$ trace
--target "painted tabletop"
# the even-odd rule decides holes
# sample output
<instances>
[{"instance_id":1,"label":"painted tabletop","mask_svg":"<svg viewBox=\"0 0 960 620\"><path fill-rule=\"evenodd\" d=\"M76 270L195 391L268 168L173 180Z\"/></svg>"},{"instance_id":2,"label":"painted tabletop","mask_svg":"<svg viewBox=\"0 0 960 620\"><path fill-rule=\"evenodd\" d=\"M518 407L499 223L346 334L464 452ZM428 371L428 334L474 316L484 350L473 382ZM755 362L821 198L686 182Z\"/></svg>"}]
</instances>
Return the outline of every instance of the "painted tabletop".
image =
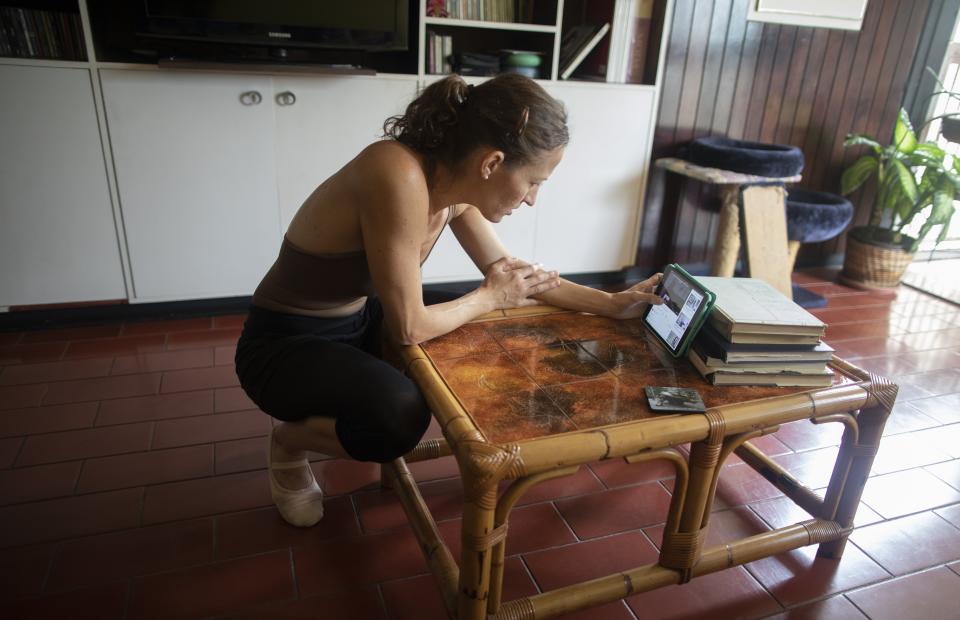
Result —
<instances>
[{"instance_id":1,"label":"painted tabletop","mask_svg":"<svg viewBox=\"0 0 960 620\"><path fill-rule=\"evenodd\" d=\"M565 312L528 317L475 322L420 345L448 386L489 442L502 443L674 414L652 413L647 404L644 387L682 386L698 389L707 408L811 390L803 387L782 388L763 386L714 386L704 380L686 359L673 359L645 330L640 319L619 321L593 315ZM856 381L835 370L834 385Z\"/></svg>"}]
</instances>

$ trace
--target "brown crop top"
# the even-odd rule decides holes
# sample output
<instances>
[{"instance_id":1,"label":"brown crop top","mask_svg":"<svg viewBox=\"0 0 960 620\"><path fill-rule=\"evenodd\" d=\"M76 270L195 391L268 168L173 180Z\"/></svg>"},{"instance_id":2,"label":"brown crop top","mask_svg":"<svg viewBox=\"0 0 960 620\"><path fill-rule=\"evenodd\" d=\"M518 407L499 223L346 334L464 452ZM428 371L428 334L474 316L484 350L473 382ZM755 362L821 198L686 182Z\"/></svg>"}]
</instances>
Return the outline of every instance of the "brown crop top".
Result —
<instances>
[{"instance_id":1,"label":"brown crop top","mask_svg":"<svg viewBox=\"0 0 960 620\"><path fill-rule=\"evenodd\" d=\"M364 250L331 254L317 254L309 253L297 247L284 236L278 257L254 292L252 300L253 305L275 310L301 310L307 313L328 309L340 303L347 303L375 293ZM428 257L444 229L449 224L453 211L451 206L447 219L427 253Z\"/></svg>"}]
</instances>

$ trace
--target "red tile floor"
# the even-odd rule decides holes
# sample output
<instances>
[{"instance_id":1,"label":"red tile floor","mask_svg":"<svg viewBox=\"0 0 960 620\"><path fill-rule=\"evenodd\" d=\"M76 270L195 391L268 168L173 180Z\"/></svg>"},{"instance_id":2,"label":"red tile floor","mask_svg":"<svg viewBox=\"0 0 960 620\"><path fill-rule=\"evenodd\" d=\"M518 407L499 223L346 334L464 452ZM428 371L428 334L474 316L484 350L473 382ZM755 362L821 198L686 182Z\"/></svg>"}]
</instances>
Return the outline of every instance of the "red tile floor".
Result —
<instances>
[{"instance_id":1,"label":"red tile floor","mask_svg":"<svg viewBox=\"0 0 960 620\"><path fill-rule=\"evenodd\" d=\"M231 316L0 334L0 588L4 618L275 618L426 619L442 617L441 602L396 499L379 488L376 465L318 458L313 466L329 498L324 521L309 530L286 527L270 504L262 446L271 423L238 389L231 362L242 317ZM570 616L577 619L720 618L958 618L960 582L960 308L903 286L892 298L835 285L828 270L796 274L798 283L829 298L827 307L816 312L829 326L826 338L841 355L870 370L893 377L902 387L846 552L841 562L817 559L811 547ZM575 476L536 487L514 513L507 550L506 598L512 598L654 560L673 480L665 468L616 460L582 468ZM729 463L718 492L708 545L804 518L797 509L741 462ZM839 435L838 426L803 423L791 424L759 443L812 487L825 487ZM450 459L412 466L444 536L458 554L460 493Z\"/></svg>"}]
</instances>

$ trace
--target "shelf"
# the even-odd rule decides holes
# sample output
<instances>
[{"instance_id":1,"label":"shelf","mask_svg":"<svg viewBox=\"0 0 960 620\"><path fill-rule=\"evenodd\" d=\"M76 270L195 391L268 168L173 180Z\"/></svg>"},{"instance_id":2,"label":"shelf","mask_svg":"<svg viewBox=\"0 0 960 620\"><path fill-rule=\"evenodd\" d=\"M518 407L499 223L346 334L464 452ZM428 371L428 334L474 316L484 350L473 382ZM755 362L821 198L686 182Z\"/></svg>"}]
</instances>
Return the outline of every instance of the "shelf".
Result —
<instances>
[{"instance_id":1,"label":"shelf","mask_svg":"<svg viewBox=\"0 0 960 620\"><path fill-rule=\"evenodd\" d=\"M521 31L519 32L554 33L559 29L555 26L509 22L498 22L431 17L424 17L424 23L428 25L484 29Z\"/></svg>"},{"instance_id":2,"label":"shelf","mask_svg":"<svg viewBox=\"0 0 960 620\"><path fill-rule=\"evenodd\" d=\"M58 68L79 68L86 69L92 64L87 61L78 61L51 59L23 58L19 57L0 57L0 65L9 66L51 67Z\"/></svg>"},{"instance_id":3,"label":"shelf","mask_svg":"<svg viewBox=\"0 0 960 620\"><path fill-rule=\"evenodd\" d=\"M208 71L274 74L288 74L292 73L322 75L376 75L376 71L366 68L344 65L265 63L226 62L204 61L192 59L170 58L160 58L157 64L161 69L193 70Z\"/></svg>"}]
</instances>

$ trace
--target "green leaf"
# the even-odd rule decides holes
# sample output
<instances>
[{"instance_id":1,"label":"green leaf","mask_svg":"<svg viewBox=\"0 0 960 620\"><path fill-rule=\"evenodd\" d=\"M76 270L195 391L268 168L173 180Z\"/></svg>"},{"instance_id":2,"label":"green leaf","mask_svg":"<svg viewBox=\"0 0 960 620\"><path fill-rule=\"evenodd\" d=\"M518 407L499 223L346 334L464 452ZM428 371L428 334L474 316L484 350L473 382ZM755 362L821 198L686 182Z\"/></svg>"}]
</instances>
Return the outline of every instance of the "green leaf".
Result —
<instances>
[{"instance_id":1,"label":"green leaf","mask_svg":"<svg viewBox=\"0 0 960 620\"><path fill-rule=\"evenodd\" d=\"M898 117L894 130L894 144L899 151L909 153L913 151L917 145L917 140L911 123L908 115L905 109L901 108Z\"/></svg>"},{"instance_id":2,"label":"green leaf","mask_svg":"<svg viewBox=\"0 0 960 620\"><path fill-rule=\"evenodd\" d=\"M902 192L902 188L896 174L889 174L882 185L879 190L880 193L878 202L880 209L880 220L885 214L890 213L892 218L893 214L897 213L897 208Z\"/></svg>"},{"instance_id":3,"label":"green leaf","mask_svg":"<svg viewBox=\"0 0 960 620\"><path fill-rule=\"evenodd\" d=\"M918 189L921 194L932 194L935 185L938 181L940 176L934 169L926 168L922 174Z\"/></svg>"},{"instance_id":4,"label":"green leaf","mask_svg":"<svg viewBox=\"0 0 960 620\"><path fill-rule=\"evenodd\" d=\"M912 153L923 155L938 161L941 164L945 161L946 153L940 146L933 142L924 142L917 145Z\"/></svg>"},{"instance_id":5,"label":"green leaf","mask_svg":"<svg viewBox=\"0 0 960 620\"><path fill-rule=\"evenodd\" d=\"M907 166L913 168L940 168L940 162L928 156L915 154L906 154L902 155L898 158Z\"/></svg>"},{"instance_id":6,"label":"green leaf","mask_svg":"<svg viewBox=\"0 0 960 620\"><path fill-rule=\"evenodd\" d=\"M954 186L945 180L938 188L934 194L932 203L933 205L928 221L945 224L949 222L954 210L953 202L955 193Z\"/></svg>"},{"instance_id":7,"label":"green leaf","mask_svg":"<svg viewBox=\"0 0 960 620\"><path fill-rule=\"evenodd\" d=\"M877 169L879 163L876 157L869 155L864 155L844 171L841 180L841 194L846 195L850 194L862 185Z\"/></svg>"},{"instance_id":8,"label":"green leaf","mask_svg":"<svg viewBox=\"0 0 960 620\"><path fill-rule=\"evenodd\" d=\"M863 134L848 134L843 144L844 146L848 148L852 146L869 146L875 153L880 154L882 147L877 141Z\"/></svg>"},{"instance_id":9,"label":"green leaf","mask_svg":"<svg viewBox=\"0 0 960 620\"><path fill-rule=\"evenodd\" d=\"M890 168L894 171L896 180L903 194L911 203L916 202L918 195L918 187L912 171L898 159L892 159Z\"/></svg>"},{"instance_id":10,"label":"green leaf","mask_svg":"<svg viewBox=\"0 0 960 620\"><path fill-rule=\"evenodd\" d=\"M947 238L949 231L949 220L952 216L954 212L952 206L947 222L943 224L943 225L937 239L936 243L938 244L942 242Z\"/></svg>"},{"instance_id":11,"label":"green leaf","mask_svg":"<svg viewBox=\"0 0 960 620\"><path fill-rule=\"evenodd\" d=\"M946 179L953 188L955 192L960 192L960 175L954 173L948 170L944 170L942 174L943 178Z\"/></svg>"}]
</instances>

